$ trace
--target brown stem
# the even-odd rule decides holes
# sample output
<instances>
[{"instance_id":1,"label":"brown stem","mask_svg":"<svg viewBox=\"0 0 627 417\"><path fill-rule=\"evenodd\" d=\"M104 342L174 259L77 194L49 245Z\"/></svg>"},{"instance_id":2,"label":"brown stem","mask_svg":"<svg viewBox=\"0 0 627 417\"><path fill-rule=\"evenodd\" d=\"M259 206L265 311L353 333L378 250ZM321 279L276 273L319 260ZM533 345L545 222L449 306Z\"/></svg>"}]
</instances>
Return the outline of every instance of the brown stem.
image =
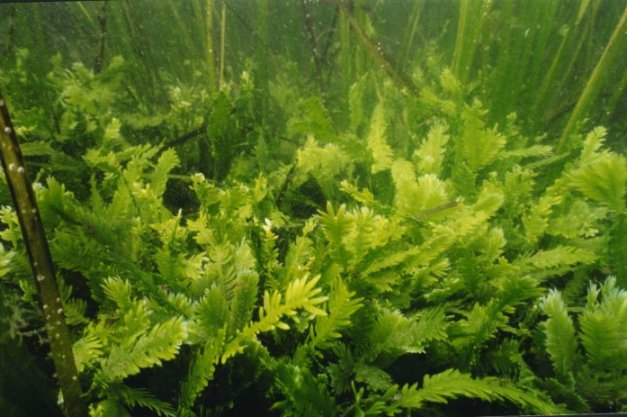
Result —
<instances>
[{"instance_id":1,"label":"brown stem","mask_svg":"<svg viewBox=\"0 0 627 417\"><path fill-rule=\"evenodd\" d=\"M416 94L418 89L409 76L401 70L397 64L393 61L391 57L386 54L379 43L369 37L362 28L355 18L352 11L344 2L340 3L342 11L346 16L349 22L350 26L366 49L374 59L390 77L397 87L402 91L406 90L412 94Z\"/></svg>"},{"instance_id":2,"label":"brown stem","mask_svg":"<svg viewBox=\"0 0 627 417\"><path fill-rule=\"evenodd\" d=\"M94 64L94 72L97 74L101 72L104 61L104 57L106 40L106 18L107 6L108 2L104 2L99 13L98 18L99 26L100 30L98 38L97 53L96 58Z\"/></svg>"},{"instance_id":3,"label":"brown stem","mask_svg":"<svg viewBox=\"0 0 627 417\"><path fill-rule=\"evenodd\" d=\"M309 41L312 53L314 64L316 69L315 73L320 92L324 91L323 85L322 66L321 57L317 45L317 41L313 19L311 14L312 12L307 4L307 0L302 0L302 7L303 15L307 37Z\"/></svg>"},{"instance_id":4,"label":"brown stem","mask_svg":"<svg viewBox=\"0 0 627 417\"><path fill-rule=\"evenodd\" d=\"M6 178L15 207L35 282L50 344L51 354L64 400L64 409L66 417L84 417L88 415L87 408L82 398L82 393L72 349L72 345L65 319L59 291L55 277L52 259L32 187L28 176L23 158L4 98L0 92L0 154Z\"/></svg>"},{"instance_id":5,"label":"brown stem","mask_svg":"<svg viewBox=\"0 0 627 417\"><path fill-rule=\"evenodd\" d=\"M229 11L240 23L255 39L256 41L260 42L263 46L265 50L270 50L270 46L265 40L265 39L257 34L257 30L251 26L251 24L235 9L233 7L229 2L225 0L223 4L224 4Z\"/></svg>"},{"instance_id":6,"label":"brown stem","mask_svg":"<svg viewBox=\"0 0 627 417\"><path fill-rule=\"evenodd\" d=\"M176 138L166 143L162 149L170 148L178 146L199 135L206 133L208 124L204 123L199 127Z\"/></svg>"},{"instance_id":7,"label":"brown stem","mask_svg":"<svg viewBox=\"0 0 627 417\"><path fill-rule=\"evenodd\" d=\"M291 181L296 168L296 164L292 164L292 165L289 170L279 191L276 198L276 204L278 208L288 188L289 184Z\"/></svg>"}]
</instances>

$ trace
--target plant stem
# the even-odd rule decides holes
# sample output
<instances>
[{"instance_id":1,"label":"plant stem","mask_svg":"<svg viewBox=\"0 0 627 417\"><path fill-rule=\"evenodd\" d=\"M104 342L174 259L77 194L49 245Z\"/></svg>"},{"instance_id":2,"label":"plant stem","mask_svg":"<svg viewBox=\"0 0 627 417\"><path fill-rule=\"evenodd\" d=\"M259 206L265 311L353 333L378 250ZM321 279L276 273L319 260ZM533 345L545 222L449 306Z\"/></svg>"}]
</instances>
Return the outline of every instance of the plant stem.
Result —
<instances>
[{"instance_id":1,"label":"plant stem","mask_svg":"<svg viewBox=\"0 0 627 417\"><path fill-rule=\"evenodd\" d=\"M36 285L43 317L47 332L53 361L64 400L64 410L67 417L84 417L88 415L87 408L81 397L82 393L68 329L65 321L64 312L56 280L50 251L32 187L27 174L24 161L4 98L0 92L0 142L2 163L10 191L15 207Z\"/></svg>"},{"instance_id":2,"label":"plant stem","mask_svg":"<svg viewBox=\"0 0 627 417\"><path fill-rule=\"evenodd\" d=\"M422 0L416 0L412 9L411 16L409 20L411 22L408 29L406 39L407 37L404 57L404 61L408 66L410 58L410 53L414 43L414 39L418 29L418 25L421 17L425 2Z\"/></svg>"},{"instance_id":3,"label":"plant stem","mask_svg":"<svg viewBox=\"0 0 627 417\"><path fill-rule=\"evenodd\" d=\"M224 77L225 55L225 45L226 23L226 5L224 2L222 5L221 15L220 48L220 57L219 80L219 88L221 91L224 86Z\"/></svg>"},{"instance_id":4,"label":"plant stem","mask_svg":"<svg viewBox=\"0 0 627 417\"><path fill-rule=\"evenodd\" d=\"M15 36L16 5L11 5L8 14L8 21L9 19L8 27L6 35L6 40L4 54L5 57L8 57L14 48Z\"/></svg>"},{"instance_id":5,"label":"plant stem","mask_svg":"<svg viewBox=\"0 0 627 417\"><path fill-rule=\"evenodd\" d=\"M409 76L401 70L391 58L383 50L380 44L369 37L361 27L353 15L351 10L343 4L341 4L342 10L348 21L351 27L367 50L374 59L383 69L401 91L407 91L413 94L417 93L418 89Z\"/></svg>"},{"instance_id":6,"label":"plant stem","mask_svg":"<svg viewBox=\"0 0 627 417\"><path fill-rule=\"evenodd\" d=\"M536 119L541 119L544 107L540 107L545 101L545 97L549 87L554 81L554 76L559 65L562 61L562 58L564 54L565 48L571 35L572 30L566 29L562 36L562 40L559 47L552 60L548 70L545 75L539 88L535 95L535 99L532 108Z\"/></svg>"},{"instance_id":7,"label":"plant stem","mask_svg":"<svg viewBox=\"0 0 627 417\"><path fill-rule=\"evenodd\" d=\"M94 72L97 74L101 72L104 61L105 46L106 40L106 22L107 2L103 2L100 12L98 16L99 28L100 29L98 38L97 47L97 51L96 58L94 64Z\"/></svg>"},{"instance_id":8,"label":"plant stem","mask_svg":"<svg viewBox=\"0 0 627 417\"><path fill-rule=\"evenodd\" d=\"M324 91L323 85L322 66L320 54L317 45L317 39L310 8L308 7L307 0L302 0L301 3L305 25L304 25L311 49L315 68L315 74L319 89L321 93Z\"/></svg>"},{"instance_id":9,"label":"plant stem","mask_svg":"<svg viewBox=\"0 0 627 417\"><path fill-rule=\"evenodd\" d=\"M210 90L215 88L215 78L216 74L215 70L213 28L213 16L214 0L207 0L206 3L205 19L206 23L205 29L206 51L205 57L206 61L206 65L207 77Z\"/></svg>"},{"instance_id":10,"label":"plant stem","mask_svg":"<svg viewBox=\"0 0 627 417\"><path fill-rule=\"evenodd\" d=\"M617 55L621 44L625 37L625 23L627 20L627 7L625 7L622 15L602 55L587 82L583 90L560 138L556 149L556 153L561 153L566 144L567 140L586 108L598 92L602 81L602 76L611 65L612 61Z\"/></svg>"},{"instance_id":11,"label":"plant stem","mask_svg":"<svg viewBox=\"0 0 627 417\"><path fill-rule=\"evenodd\" d=\"M493 0L460 0L460 13L452 65L455 76L463 84L468 83L473 65L476 50L481 40L481 35L486 22L488 14L493 4Z\"/></svg>"},{"instance_id":12,"label":"plant stem","mask_svg":"<svg viewBox=\"0 0 627 417\"><path fill-rule=\"evenodd\" d=\"M340 41L339 54L339 66L342 72L341 79L342 77L342 93L343 97L348 97L353 77L353 66L351 46L350 25L346 13L340 13L338 29ZM340 10L339 4L336 9Z\"/></svg>"}]
</instances>

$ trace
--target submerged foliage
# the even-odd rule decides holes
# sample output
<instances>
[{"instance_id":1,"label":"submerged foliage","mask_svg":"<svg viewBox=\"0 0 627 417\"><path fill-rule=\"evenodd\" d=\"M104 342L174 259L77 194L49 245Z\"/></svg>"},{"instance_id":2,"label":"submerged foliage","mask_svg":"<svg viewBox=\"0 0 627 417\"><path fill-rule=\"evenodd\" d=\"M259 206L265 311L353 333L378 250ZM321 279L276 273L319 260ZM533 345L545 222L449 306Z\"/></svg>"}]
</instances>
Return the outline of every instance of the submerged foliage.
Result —
<instances>
[{"instance_id":1,"label":"submerged foliage","mask_svg":"<svg viewBox=\"0 0 627 417\"><path fill-rule=\"evenodd\" d=\"M464 61L474 59L458 55L450 69L436 59L414 68L410 81L416 91L399 88L389 71L399 71L381 52L367 52L374 33L366 24L364 50L389 68L365 70L345 86L334 86L336 97L303 94L287 62L284 72L265 79L254 64L216 90L199 73L186 83L163 74L161 102L154 103L125 80L134 66L118 56L95 72L81 63L65 68L59 55L44 79L37 79L49 108L43 108L29 97L34 57L24 48L14 54L14 63L0 70L0 86L11 94L10 107L29 163L38 169L34 186L55 263L67 322L75 339L73 351L92 417L207 415L392 416L394 415L554 414L564 412L625 410L627 406L626 158L605 144L613 132L600 126L570 134L562 150L557 139L527 132L513 112L499 119L464 72ZM31 346L46 341L15 213L4 190L0 212L0 347L18 341ZM338 8L343 30L369 19L364 11Z\"/></svg>"}]
</instances>

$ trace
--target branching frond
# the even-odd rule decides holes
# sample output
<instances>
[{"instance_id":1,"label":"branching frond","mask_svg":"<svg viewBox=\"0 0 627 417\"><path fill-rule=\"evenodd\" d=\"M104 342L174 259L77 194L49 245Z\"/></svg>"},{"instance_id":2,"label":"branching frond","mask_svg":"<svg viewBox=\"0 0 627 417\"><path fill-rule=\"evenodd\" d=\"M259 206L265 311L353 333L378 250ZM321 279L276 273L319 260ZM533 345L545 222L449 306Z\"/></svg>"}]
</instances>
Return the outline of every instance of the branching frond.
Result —
<instances>
[{"instance_id":1,"label":"branching frond","mask_svg":"<svg viewBox=\"0 0 627 417\"><path fill-rule=\"evenodd\" d=\"M450 369L441 373L430 376L425 376L422 386L419 390L416 385L406 385L401 388L399 404L404 408L422 408L426 402L446 403L450 398L465 397L477 398L486 401L491 401L502 399L512 402L526 409L530 409L541 414L552 414L560 412L560 408L532 394L515 387L513 384L493 378L474 379L470 376L453 369Z\"/></svg>"},{"instance_id":2,"label":"branching frond","mask_svg":"<svg viewBox=\"0 0 627 417\"><path fill-rule=\"evenodd\" d=\"M393 150L387 143L385 133L386 128L384 104L381 102L376 107L373 113L370 126L370 131L367 140L367 144L368 148L372 154L373 162L371 168L372 173L376 174L381 171L391 168L394 156Z\"/></svg>"},{"instance_id":3,"label":"branching frond","mask_svg":"<svg viewBox=\"0 0 627 417\"><path fill-rule=\"evenodd\" d=\"M167 321L155 325L146 333L134 340L125 340L120 345L114 346L104 364L102 371L105 378L111 381L120 380L128 376L139 373L141 369L159 365L164 361L174 358L187 335L186 325L181 318L173 318Z\"/></svg>"},{"instance_id":4,"label":"branching frond","mask_svg":"<svg viewBox=\"0 0 627 417\"><path fill-rule=\"evenodd\" d=\"M244 349L245 344L255 340L255 336L260 333L271 331L277 328L285 330L289 329L286 318L298 319L297 315L299 310L304 310L312 316L323 316L327 313L318 306L328 298L319 295L321 291L316 285L320 276L312 278L305 276L291 282L287 287L283 296L277 291L271 293L266 291L263 300L263 306L259 308L259 319L243 328L226 346L221 361L224 362Z\"/></svg>"},{"instance_id":5,"label":"branching frond","mask_svg":"<svg viewBox=\"0 0 627 417\"><path fill-rule=\"evenodd\" d=\"M574 324L567 311L563 301L559 292L555 291L551 291L543 300L541 307L543 311L549 318L544 324L544 330L546 338L545 344L552 361L555 371L561 375L565 375L573 370L575 364L577 343Z\"/></svg>"},{"instance_id":6,"label":"branching frond","mask_svg":"<svg viewBox=\"0 0 627 417\"><path fill-rule=\"evenodd\" d=\"M325 349L332 341L341 337L340 331L344 328L350 325L350 318L356 311L360 309L363 299L356 297L354 292L350 291L344 282L339 278L331 290L328 305L328 315L318 317L313 328L308 342L308 346L313 349Z\"/></svg>"}]
</instances>

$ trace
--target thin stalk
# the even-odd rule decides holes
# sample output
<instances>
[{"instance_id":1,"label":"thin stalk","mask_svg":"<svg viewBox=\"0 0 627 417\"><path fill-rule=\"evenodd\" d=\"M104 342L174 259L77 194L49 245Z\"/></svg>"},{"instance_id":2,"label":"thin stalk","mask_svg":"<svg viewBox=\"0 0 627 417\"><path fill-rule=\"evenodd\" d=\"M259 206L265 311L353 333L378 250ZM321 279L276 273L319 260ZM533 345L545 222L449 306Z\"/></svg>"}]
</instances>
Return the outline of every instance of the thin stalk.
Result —
<instances>
[{"instance_id":1,"label":"thin stalk","mask_svg":"<svg viewBox=\"0 0 627 417\"><path fill-rule=\"evenodd\" d=\"M339 8L335 7L333 15L330 26L328 27L332 28L330 32L327 37L326 41L323 47L321 54L320 54L322 62L326 62L329 58L329 53L334 40L334 34L336 25L338 20L339 12Z\"/></svg>"},{"instance_id":2,"label":"thin stalk","mask_svg":"<svg viewBox=\"0 0 627 417\"><path fill-rule=\"evenodd\" d=\"M576 21L576 25L579 25L587 9L590 4L590 0L581 0L579 9L577 15Z\"/></svg>"},{"instance_id":3,"label":"thin stalk","mask_svg":"<svg viewBox=\"0 0 627 417\"><path fill-rule=\"evenodd\" d=\"M309 41L312 53L313 60L315 67L315 75L320 92L324 91L322 71L322 64L320 54L317 45L317 38L310 8L308 7L307 0L301 0L301 4L303 13L304 25L307 37Z\"/></svg>"},{"instance_id":4,"label":"thin stalk","mask_svg":"<svg viewBox=\"0 0 627 417\"><path fill-rule=\"evenodd\" d=\"M460 0L460 8L456 38L455 46L452 63L453 71L458 80L466 79L462 77L462 71L464 68L464 51L466 47L467 28L469 19L469 14L470 0Z\"/></svg>"},{"instance_id":5,"label":"thin stalk","mask_svg":"<svg viewBox=\"0 0 627 417\"><path fill-rule=\"evenodd\" d=\"M255 14L254 24L249 25L243 24L244 27L252 27L252 41L255 47L254 55L255 61L255 83L259 91L255 94L256 107L262 110L258 112L260 122L264 124L268 117L268 113L270 92L270 73L269 69L272 56L272 46L270 34L270 0L259 0L254 8ZM245 22L243 18L238 17L240 21ZM232 8L230 12L234 13ZM233 15L239 16L237 13Z\"/></svg>"},{"instance_id":6,"label":"thin stalk","mask_svg":"<svg viewBox=\"0 0 627 417\"><path fill-rule=\"evenodd\" d=\"M202 134L206 134L208 125L209 124L205 123L196 128L176 138L165 143L160 149L158 153L160 154L163 151L169 148L172 148L181 145L194 138Z\"/></svg>"},{"instance_id":7,"label":"thin stalk","mask_svg":"<svg viewBox=\"0 0 627 417\"><path fill-rule=\"evenodd\" d=\"M554 81L554 76L558 67L558 65L562 63L562 59L565 51L565 47L567 44L572 30L566 29L566 31L563 35L560 45L549 67L535 96L535 100L532 108L537 119L539 119L541 115L540 105L545 102L545 97L549 87Z\"/></svg>"},{"instance_id":8,"label":"thin stalk","mask_svg":"<svg viewBox=\"0 0 627 417\"><path fill-rule=\"evenodd\" d=\"M266 39L259 34L264 30L253 28L249 22L226 0L223 3L226 7L228 11L241 25L246 31L250 33L253 38L255 42L259 42L261 47L263 51L270 49L270 46Z\"/></svg>"},{"instance_id":9,"label":"thin stalk","mask_svg":"<svg viewBox=\"0 0 627 417\"><path fill-rule=\"evenodd\" d=\"M15 31L16 23L15 25L16 15L16 6L11 4L8 14L8 26L6 34L6 38L4 54L5 57L8 57L12 51L14 46L15 36Z\"/></svg>"},{"instance_id":10,"label":"thin stalk","mask_svg":"<svg viewBox=\"0 0 627 417\"><path fill-rule=\"evenodd\" d=\"M82 391L78 377L70 336L65 320L64 312L54 272L52 259L33 189L26 171L26 167L4 98L0 92L0 153L6 178L15 207L34 278L51 349L51 354L64 401L64 411L67 417L84 417L88 415L87 407L82 399Z\"/></svg>"},{"instance_id":11,"label":"thin stalk","mask_svg":"<svg viewBox=\"0 0 627 417\"><path fill-rule=\"evenodd\" d=\"M221 13L221 24L220 53L220 57L219 80L219 89L222 90L224 86L224 78L225 56L226 18L226 5L227 4L223 3Z\"/></svg>"},{"instance_id":12,"label":"thin stalk","mask_svg":"<svg viewBox=\"0 0 627 417\"><path fill-rule=\"evenodd\" d=\"M609 68L620 50L620 46L626 35L625 30L625 24L627 20L627 7L625 7L622 15L596 66L589 78L583 90L560 138L556 149L556 153L560 153L565 146L567 140L586 108L599 92L599 88L603 80L602 77Z\"/></svg>"},{"instance_id":13,"label":"thin stalk","mask_svg":"<svg viewBox=\"0 0 627 417\"><path fill-rule=\"evenodd\" d=\"M174 21L178 27L177 32L184 42L188 54L193 54L197 53L197 51L192 37L190 34L191 30L189 22L185 21L181 16L179 9L181 2L172 0L169 0L168 5ZM196 4L192 4L192 8L195 8Z\"/></svg>"},{"instance_id":14,"label":"thin stalk","mask_svg":"<svg viewBox=\"0 0 627 417\"><path fill-rule=\"evenodd\" d=\"M105 48L106 40L106 34L107 6L108 2L104 2L102 5L99 15L98 14L99 32L97 46L97 51L96 58L94 64L94 72L97 74L101 72L104 61Z\"/></svg>"},{"instance_id":15,"label":"thin stalk","mask_svg":"<svg viewBox=\"0 0 627 417\"><path fill-rule=\"evenodd\" d=\"M206 22L205 29L205 53L207 77L208 83L211 89L215 88L216 82L215 84L216 73L215 68L214 49L213 26L213 18L214 0L206 0L205 21Z\"/></svg>"},{"instance_id":16,"label":"thin stalk","mask_svg":"<svg viewBox=\"0 0 627 417\"><path fill-rule=\"evenodd\" d=\"M529 64L527 74L527 86L535 86L541 83L543 73L546 69L546 62L549 56L554 55L554 44L550 42L554 31L555 22L560 20L557 14L560 4L559 0L546 0L542 2L542 8L538 9L530 22L539 21L539 26L534 32L534 48L527 48L527 57ZM533 89L526 88L528 96L525 103L532 103L535 96ZM519 84L524 91L525 80L521 80Z\"/></svg>"},{"instance_id":17,"label":"thin stalk","mask_svg":"<svg viewBox=\"0 0 627 417\"><path fill-rule=\"evenodd\" d=\"M43 25L42 12L42 8L46 6L41 4L33 5L34 9L34 24L35 34L34 39L39 48L37 52L42 56L49 56L48 50L49 44L49 39L47 35L46 31Z\"/></svg>"},{"instance_id":18,"label":"thin stalk","mask_svg":"<svg viewBox=\"0 0 627 417\"><path fill-rule=\"evenodd\" d=\"M453 59L453 70L456 78L464 84L469 80L477 48L480 43L483 29L487 20L486 18L493 4L493 0L462 0L460 3L460 15L458 23L458 29Z\"/></svg>"},{"instance_id":19,"label":"thin stalk","mask_svg":"<svg viewBox=\"0 0 627 417\"><path fill-rule=\"evenodd\" d=\"M93 19L91 15L83 3L79 2L78 1L76 5L81 12L84 19L88 22L92 29L93 30L97 29L96 28L96 23Z\"/></svg>"},{"instance_id":20,"label":"thin stalk","mask_svg":"<svg viewBox=\"0 0 627 417\"><path fill-rule=\"evenodd\" d=\"M607 120L611 114L615 111L618 104L627 86L627 72L624 72L620 81L616 86L610 98L605 106L606 112L604 119Z\"/></svg>"},{"instance_id":21,"label":"thin stalk","mask_svg":"<svg viewBox=\"0 0 627 417\"><path fill-rule=\"evenodd\" d=\"M568 55L570 58L563 71L560 72L559 79L560 81L554 90L558 92L565 91L572 91L573 77L576 76L577 69L584 68L592 68L592 65L586 66L586 64L583 60L582 55L586 41L590 42L593 32L594 34L593 23L596 18L600 3L596 2L587 16L583 25L584 26L577 26L578 30L574 34L575 43L574 50L569 51Z\"/></svg>"},{"instance_id":22,"label":"thin stalk","mask_svg":"<svg viewBox=\"0 0 627 417\"><path fill-rule=\"evenodd\" d=\"M498 38L499 40L497 44L492 44L491 48L498 49L498 57L495 65L495 69L492 73L493 80L491 86L492 90L491 99L491 105L498 120L502 120L506 114L510 111L508 107L512 104L511 95L515 93L516 85L511 79L515 74L515 69L521 50L521 45L526 46L519 36L515 36L517 30L509 24L505 24L498 28ZM501 21L506 22L514 21L517 18L515 14L514 1L512 0L501 1ZM489 56L484 63L482 61L482 68L488 67L491 63ZM510 88L501 88L505 85ZM459 71L464 70L460 68Z\"/></svg>"},{"instance_id":23,"label":"thin stalk","mask_svg":"<svg viewBox=\"0 0 627 417\"><path fill-rule=\"evenodd\" d=\"M412 9L410 21L412 22L409 27L405 50L404 59L405 64L409 64L410 51L411 51L418 28L418 26L424 5L425 2L422 0L416 0Z\"/></svg>"},{"instance_id":24,"label":"thin stalk","mask_svg":"<svg viewBox=\"0 0 627 417\"><path fill-rule=\"evenodd\" d=\"M279 191L275 200L276 204L277 207L281 207L281 203L291 181L296 168L296 164L295 163L291 165L291 166L287 173L283 183L279 190Z\"/></svg>"},{"instance_id":25,"label":"thin stalk","mask_svg":"<svg viewBox=\"0 0 627 417\"><path fill-rule=\"evenodd\" d=\"M150 84L148 87L153 94L158 91L158 86L162 85L157 69L157 66L154 61L154 56L149 50L147 54L148 46L143 35L141 24L136 24L138 15L132 1L130 0L124 0L122 3L123 12L130 35L126 42L130 43L136 60L143 72L142 80L149 80Z\"/></svg>"},{"instance_id":26,"label":"thin stalk","mask_svg":"<svg viewBox=\"0 0 627 417\"><path fill-rule=\"evenodd\" d=\"M351 34L350 25L346 13L340 13L339 20L339 36L340 40L339 55L339 66L342 72L342 89L343 97L348 97L353 76L353 63L351 58L352 54L351 47ZM339 4L336 9L340 10Z\"/></svg>"},{"instance_id":27,"label":"thin stalk","mask_svg":"<svg viewBox=\"0 0 627 417\"><path fill-rule=\"evenodd\" d=\"M361 27L353 15L351 10L342 4L342 10L348 21L351 27L359 39L371 56L383 69L401 91L407 91L413 94L417 93L418 89L409 76L401 70L395 62L383 50L380 44L369 37Z\"/></svg>"}]
</instances>

